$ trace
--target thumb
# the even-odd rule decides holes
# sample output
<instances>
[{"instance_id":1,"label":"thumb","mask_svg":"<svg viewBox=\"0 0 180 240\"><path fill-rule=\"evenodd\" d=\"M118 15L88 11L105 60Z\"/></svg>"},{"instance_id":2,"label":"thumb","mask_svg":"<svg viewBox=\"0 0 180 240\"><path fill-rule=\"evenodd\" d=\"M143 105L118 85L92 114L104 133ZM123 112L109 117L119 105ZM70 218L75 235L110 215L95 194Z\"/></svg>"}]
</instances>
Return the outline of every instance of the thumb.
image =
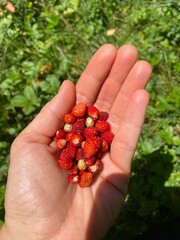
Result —
<instances>
[{"instance_id":1,"label":"thumb","mask_svg":"<svg viewBox=\"0 0 180 240\"><path fill-rule=\"evenodd\" d=\"M75 102L75 88L74 84L70 81L69 80L65 80L56 96L43 107L39 113L31 123L23 130L19 136L23 135L23 137L27 136L27 140L31 142L39 142L48 144L51 142L51 138L54 136L56 131L60 128L63 121L63 116L71 109Z\"/></svg>"}]
</instances>

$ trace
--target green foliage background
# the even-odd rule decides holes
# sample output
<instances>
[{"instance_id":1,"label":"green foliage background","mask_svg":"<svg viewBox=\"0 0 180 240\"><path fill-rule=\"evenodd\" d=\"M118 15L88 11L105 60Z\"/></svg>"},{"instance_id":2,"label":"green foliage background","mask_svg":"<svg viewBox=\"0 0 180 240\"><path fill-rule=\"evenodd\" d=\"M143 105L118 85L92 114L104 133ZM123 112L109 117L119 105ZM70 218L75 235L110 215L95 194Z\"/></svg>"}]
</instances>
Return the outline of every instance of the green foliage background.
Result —
<instances>
[{"instance_id":1,"label":"green foliage background","mask_svg":"<svg viewBox=\"0 0 180 240\"><path fill-rule=\"evenodd\" d=\"M0 122L0 220L3 224L4 210L3 203L5 186L9 161L9 154L10 144L17 135L33 118L44 104L55 95L64 79L70 79L75 83L92 55L103 43L113 43L117 48L126 43L134 44L139 52L139 59L144 59L149 61L153 67L153 75L147 88L151 95L150 103L140 141L134 157L132 171L127 199L121 214L112 228L107 234L106 239L117 239L120 235L122 240L135 239L153 229L168 223L180 217L180 162L179 158L180 152L180 127L179 123L180 95L179 77L180 69L179 53L180 31L180 6L177 1L145 0L126 0L122 1L92 0L87 1L83 0L49 0L29 1L25 0L17 1L12 1L17 11L13 14L1 7L3 11L0 16ZM113 29L115 33L109 36L107 30Z\"/></svg>"}]
</instances>

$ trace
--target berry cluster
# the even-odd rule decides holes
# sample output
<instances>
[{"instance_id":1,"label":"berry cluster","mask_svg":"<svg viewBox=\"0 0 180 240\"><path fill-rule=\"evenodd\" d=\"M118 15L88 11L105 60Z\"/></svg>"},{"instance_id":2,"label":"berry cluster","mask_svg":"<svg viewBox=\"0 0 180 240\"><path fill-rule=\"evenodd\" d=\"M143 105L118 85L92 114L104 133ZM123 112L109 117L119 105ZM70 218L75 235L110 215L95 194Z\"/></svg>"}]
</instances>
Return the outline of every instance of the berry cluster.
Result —
<instances>
[{"instance_id":1,"label":"berry cluster","mask_svg":"<svg viewBox=\"0 0 180 240\"><path fill-rule=\"evenodd\" d=\"M94 105L88 106L82 102L80 102L72 108L72 111L64 116L64 124L63 128L59 129L56 133L54 140L61 151L58 159L58 163L61 168L69 171L68 181L71 183L78 183L82 187L86 187L91 185L95 176L99 173L103 166L101 159L104 153L108 151L114 136L110 128L110 124L106 121L108 118L108 112L100 112Z\"/></svg>"}]
</instances>

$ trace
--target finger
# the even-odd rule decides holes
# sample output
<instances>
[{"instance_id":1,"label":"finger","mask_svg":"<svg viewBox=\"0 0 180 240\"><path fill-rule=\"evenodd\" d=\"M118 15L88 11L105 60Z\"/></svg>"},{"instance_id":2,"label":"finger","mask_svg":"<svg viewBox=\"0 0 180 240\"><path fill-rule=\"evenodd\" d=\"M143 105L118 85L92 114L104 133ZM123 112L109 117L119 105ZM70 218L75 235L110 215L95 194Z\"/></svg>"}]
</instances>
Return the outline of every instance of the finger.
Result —
<instances>
[{"instance_id":1,"label":"finger","mask_svg":"<svg viewBox=\"0 0 180 240\"><path fill-rule=\"evenodd\" d=\"M21 134L26 135L27 135L29 141L36 141L49 144L52 140L51 139L54 135L56 131L60 128L63 122L63 116L71 109L75 102L75 87L74 85L71 81L67 80L65 81L64 81L57 95L49 102L44 106L40 112L35 118L24 130Z\"/></svg>"},{"instance_id":2,"label":"finger","mask_svg":"<svg viewBox=\"0 0 180 240\"><path fill-rule=\"evenodd\" d=\"M114 130L117 129L127 107L129 100L134 93L135 92L139 89L143 89L145 88L148 81L152 72L152 71L151 67L149 63L145 61L138 61L133 67L129 74L128 74L127 78L123 84L120 91L117 96L113 105L110 111L110 121L112 121Z\"/></svg>"},{"instance_id":3,"label":"finger","mask_svg":"<svg viewBox=\"0 0 180 240\"><path fill-rule=\"evenodd\" d=\"M104 110L108 111L111 107L122 85L128 74L137 60L138 56L138 53L135 47L131 45L127 44L127 45L122 46L118 51L116 58L114 62L111 70L99 93L96 103L97 107L103 110Z\"/></svg>"},{"instance_id":4,"label":"finger","mask_svg":"<svg viewBox=\"0 0 180 240\"><path fill-rule=\"evenodd\" d=\"M89 62L85 70L82 74L76 85L77 98L77 102L81 102L81 101L85 102L88 105L92 104L95 100L98 93L103 83L108 75L113 63L116 56L117 51L115 47L113 45L109 44L105 44L96 52Z\"/></svg>"},{"instance_id":5,"label":"finger","mask_svg":"<svg viewBox=\"0 0 180 240\"><path fill-rule=\"evenodd\" d=\"M130 173L131 162L134 152L136 148L141 131L143 124L147 107L148 105L149 99L149 95L146 90L142 89L136 91L131 98L128 104L127 108L121 121L118 129L116 133L113 141L111 147L111 157L113 162L118 168L122 170L126 173Z\"/></svg>"},{"instance_id":6,"label":"finger","mask_svg":"<svg viewBox=\"0 0 180 240\"><path fill-rule=\"evenodd\" d=\"M146 61L141 60L136 63L131 71L128 76L126 80L122 86L121 90L121 94L122 94L130 98L134 92L138 89L144 89L149 79L152 72L152 69L149 63Z\"/></svg>"}]
</instances>

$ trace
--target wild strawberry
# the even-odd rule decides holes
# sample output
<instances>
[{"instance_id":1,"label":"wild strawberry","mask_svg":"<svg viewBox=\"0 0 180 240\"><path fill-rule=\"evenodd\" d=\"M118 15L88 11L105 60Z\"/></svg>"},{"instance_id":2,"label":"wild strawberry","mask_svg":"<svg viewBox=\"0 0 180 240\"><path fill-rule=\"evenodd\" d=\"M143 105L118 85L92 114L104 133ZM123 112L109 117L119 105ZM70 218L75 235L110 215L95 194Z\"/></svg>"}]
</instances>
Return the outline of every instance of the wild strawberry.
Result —
<instances>
[{"instance_id":1,"label":"wild strawberry","mask_svg":"<svg viewBox=\"0 0 180 240\"><path fill-rule=\"evenodd\" d=\"M95 127L96 127L98 131L103 132L109 131L110 129L110 124L108 122L104 121L97 121L95 125Z\"/></svg>"},{"instance_id":2,"label":"wild strawberry","mask_svg":"<svg viewBox=\"0 0 180 240\"><path fill-rule=\"evenodd\" d=\"M84 160L87 165L88 166L89 166L93 165L95 161L95 157L90 157L88 158L84 158Z\"/></svg>"},{"instance_id":3,"label":"wild strawberry","mask_svg":"<svg viewBox=\"0 0 180 240\"><path fill-rule=\"evenodd\" d=\"M87 168L87 164L85 163L84 159L80 159L78 162L77 166L79 170L85 170Z\"/></svg>"},{"instance_id":4,"label":"wild strawberry","mask_svg":"<svg viewBox=\"0 0 180 240\"><path fill-rule=\"evenodd\" d=\"M82 135L77 133L73 134L72 135L70 138L70 141L69 141L72 146L76 147L80 146L84 139Z\"/></svg>"},{"instance_id":5,"label":"wild strawberry","mask_svg":"<svg viewBox=\"0 0 180 240\"><path fill-rule=\"evenodd\" d=\"M77 119L77 120L72 126L72 132L74 133L78 133L83 134L85 127L85 119L81 118L83 119Z\"/></svg>"},{"instance_id":6,"label":"wild strawberry","mask_svg":"<svg viewBox=\"0 0 180 240\"><path fill-rule=\"evenodd\" d=\"M84 133L83 134L86 138L94 136L97 136L98 135L98 131L97 128L93 127L88 127L84 129Z\"/></svg>"},{"instance_id":7,"label":"wild strawberry","mask_svg":"<svg viewBox=\"0 0 180 240\"><path fill-rule=\"evenodd\" d=\"M78 183L80 180L80 176L77 174L70 174L68 177L68 182L73 183Z\"/></svg>"},{"instance_id":8,"label":"wild strawberry","mask_svg":"<svg viewBox=\"0 0 180 240\"><path fill-rule=\"evenodd\" d=\"M75 165L69 170L69 174L77 174L79 170L78 169L77 165Z\"/></svg>"},{"instance_id":9,"label":"wild strawberry","mask_svg":"<svg viewBox=\"0 0 180 240\"><path fill-rule=\"evenodd\" d=\"M89 173L90 172L94 174L96 174L100 172L103 166L102 161L100 160L96 160L95 164L94 164L90 166L88 166Z\"/></svg>"},{"instance_id":10,"label":"wild strawberry","mask_svg":"<svg viewBox=\"0 0 180 240\"><path fill-rule=\"evenodd\" d=\"M54 141L56 141L60 139L65 139L66 137L67 131L66 133L63 129L59 129L56 133L55 138L54 136Z\"/></svg>"},{"instance_id":11,"label":"wild strawberry","mask_svg":"<svg viewBox=\"0 0 180 240\"><path fill-rule=\"evenodd\" d=\"M72 124L75 123L76 119L76 118L73 114L69 113L67 113L64 117L64 122L68 124Z\"/></svg>"},{"instance_id":12,"label":"wild strawberry","mask_svg":"<svg viewBox=\"0 0 180 240\"><path fill-rule=\"evenodd\" d=\"M100 112L99 116L99 120L102 121L106 121L108 119L109 115L106 111L101 111L103 112Z\"/></svg>"},{"instance_id":13,"label":"wild strawberry","mask_svg":"<svg viewBox=\"0 0 180 240\"><path fill-rule=\"evenodd\" d=\"M58 163L60 167L61 168L66 170L70 170L72 168L73 164L72 158L67 157L63 156L60 156L59 160L58 158Z\"/></svg>"},{"instance_id":14,"label":"wild strawberry","mask_svg":"<svg viewBox=\"0 0 180 240\"><path fill-rule=\"evenodd\" d=\"M62 149L66 146L67 142L66 139L59 139L59 141L58 139L56 143L59 148Z\"/></svg>"},{"instance_id":15,"label":"wild strawberry","mask_svg":"<svg viewBox=\"0 0 180 240\"><path fill-rule=\"evenodd\" d=\"M76 152L76 159L77 161L84 158L84 152L82 148L78 148Z\"/></svg>"},{"instance_id":16,"label":"wild strawberry","mask_svg":"<svg viewBox=\"0 0 180 240\"><path fill-rule=\"evenodd\" d=\"M61 156L68 157L72 159L76 156L76 150L73 146L69 145L67 145L67 147L63 149L63 150L60 155Z\"/></svg>"},{"instance_id":17,"label":"wild strawberry","mask_svg":"<svg viewBox=\"0 0 180 240\"><path fill-rule=\"evenodd\" d=\"M87 107L85 103L80 102L72 108L72 112L65 114L64 119L65 124L62 128L57 131L54 140L59 148L61 149L58 161L57 161L60 167L69 171L68 182L73 183L79 183L80 187L87 187L91 185L93 180L94 175L95 175L101 171L103 165L101 159L104 153L108 151L111 143L113 139L114 135L110 130L110 124L106 121L108 118L108 113L104 111L105 112L100 112L95 106L91 106Z\"/></svg>"},{"instance_id":18,"label":"wild strawberry","mask_svg":"<svg viewBox=\"0 0 180 240\"><path fill-rule=\"evenodd\" d=\"M85 142L83 150L84 150L85 157L90 157L94 156L100 147L101 145L101 139L98 137L94 136L94 137L87 138Z\"/></svg>"},{"instance_id":19,"label":"wild strawberry","mask_svg":"<svg viewBox=\"0 0 180 240\"><path fill-rule=\"evenodd\" d=\"M103 139L101 145L101 151L104 152L108 151L109 147L109 144L107 143L108 142Z\"/></svg>"},{"instance_id":20,"label":"wild strawberry","mask_svg":"<svg viewBox=\"0 0 180 240\"><path fill-rule=\"evenodd\" d=\"M97 159L101 159L102 158L104 153L102 151L101 146L95 155L96 160Z\"/></svg>"},{"instance_id":21,"label":"wild strawberry","mask_svg":"<svg viewBox=\"0 0 180 240\"><path fill-rule=\"evenodd\" d=\"M79 170L79 176L83 175L83 174L88 171L84 170Z\"/></svg>"},{"instance_id":22,"label":"wild strawberry","mask_svg":"<svg viewBox=\"0 0 180 240\"><path fill-rule=\"evenodd\" d=\"M84 117L85 113L86 113L86 109L87 107L85 103L81 102L77 104L73 107L72 112L72 113L75 117L80 118Z\"/></svg>"},{"instance_id":23,"label":"wild strawberry","mask_svg":"<svg viewBox=\"0 0 180 240\"><path fill-rule=\"evenodd\" d=\"M113 140L114 136L114 134L110 131L109 131L102 133L101 138L103 140L104 140L109 144L111 144Z\"/></svg>"},{"instance_id":24,"label":"wild strawberry","mask_svg":"<svg viewBox=\"0 0 180 240\"><path fill-rule=\"evenodd\" d=\"M64 131L66 132L70 132L72 129L72 124L67 124L67 122L64 126Z\"/></svg>"},{"instance_id":25,"label":"wild strawberry","mask_svg":"<svg viewBox=\"0 0 180 240\"><path fill-rule=\"evenodd\" d=\"M92 105L88 107L87 112L89 116L95 119L98 119L99 115L99 110L94 106Z\"/></svg>"},{"instance_id":26,"label":"wild strawberry","mask_svg":"<svg viewBox=\"0 0 180 240\"><path fill-rule=\"evenodd\" d=\"M74 133L71 131L69 132L68 132L66 136L66 140L69 142L71 137Z\"/></svg>"},{"instance_id":27,"label":"wild strawberry","mask_svg":"<svg viewBox=\"0 0 180 240\"><path fill-rule=\"evenodd\" d=\"M83 172L81 175L79 183L80 188L81 187L87 187L91 185L93 180L93 174L90 172Z\"/></svg>"},{"instance_id":28,"label":"wild strawberry","mask_svg":"<svg viewBox=\"0 0 180 240\"><path fill-rule=\"evenodd\" d=\"M85 121L85 125L88 127L90 127L94 126L95 122L93 118L91 117L87 117Z\"/></svg>"}]
</instances>

